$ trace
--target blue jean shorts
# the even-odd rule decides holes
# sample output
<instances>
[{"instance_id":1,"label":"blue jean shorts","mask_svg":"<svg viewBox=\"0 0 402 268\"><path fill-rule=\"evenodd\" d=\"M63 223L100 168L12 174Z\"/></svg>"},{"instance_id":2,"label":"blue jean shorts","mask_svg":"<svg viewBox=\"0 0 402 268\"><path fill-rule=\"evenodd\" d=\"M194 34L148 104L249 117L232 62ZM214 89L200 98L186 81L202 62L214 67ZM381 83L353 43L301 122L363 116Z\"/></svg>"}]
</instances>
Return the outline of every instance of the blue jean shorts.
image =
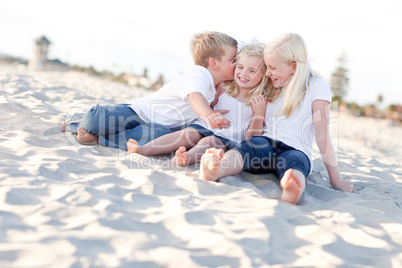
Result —
<instances>
[{"instance_id":1,"label":"blue jean shorts","mask_svg":"<svg viewBox=\"0 0 402 268\"><path fill-rule=\"evenodd\" d=\"M309 158L303 152L285 144L285 143L262 136L255 136L250 139L242 141L237 147L233 148L233 150L237 150L242 156L244 161L244 165L243 170L254 174L271 173L276 174L280 180L288 169L294 169L302 172L305 177L309 175L311 166Z\"/></svg>"},{"instance_id":2,"label":"blue jean shorts","mask_svg":"<svg viewBox=\"0 0 402 268\"><path fill-rule=\"evenodd\" d=\"M123 150L127 150L127 142L130 138L137 140L140 146L163 135L173 132L174 131L160 124L154 123L147 123L139 117L137 113L126 104L110 105L103 106L98 104L85 113L79 122L70 122L67 126L67 130L77 134L78 128L83 127L88 132L99 137L99 145L103 146L119 148Z\"/></svg>"},{"instance_id":3,"label":"blue jean shorts","mask_svg":"<svg viewBox=\"0 0 402 268\"><path fill-rule=\"evenodd\" d=\"M232 141L228 139L217 135L211 131L200 125L196 124L189 124L191 125L187 126L195 129L200 133L206 137L213 136L222 141L224 145L225 145L230 149L234 148L235 146L235 145Z\"/></svg>"}]
</instances>

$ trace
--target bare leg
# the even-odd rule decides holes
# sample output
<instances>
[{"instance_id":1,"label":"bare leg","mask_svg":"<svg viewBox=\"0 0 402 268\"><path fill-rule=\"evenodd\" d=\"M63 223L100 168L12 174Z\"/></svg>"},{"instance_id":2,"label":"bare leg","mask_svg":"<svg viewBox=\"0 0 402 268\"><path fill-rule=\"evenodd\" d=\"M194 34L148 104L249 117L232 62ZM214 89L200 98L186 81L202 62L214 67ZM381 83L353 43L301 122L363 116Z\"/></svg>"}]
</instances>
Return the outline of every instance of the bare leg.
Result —
<instances>
[{"instance_id":1,"label":"bare leg","mask_svg":"<svg viewBox=\"0 0 402 268\"><path fill-rule=\"evenodd\" d=\"M99 137L89 133L83 128L79 128L78 131L77 135L77 139L81 144L88 145L94 145L98 144L98 141Z\"/></svg>"},{"instance_id":2,"label":"bare leg","mask_svg":"<svg viewBox=\"0 0 402 268\"><path fill-rule=\"evenodd\" d=\"M297 170L290 169L286 171L284 175L281 179L280 183L283 190L281 201L293 204L296 204L299 200L305 188L305 178L303 174L299 171Z\"/></svg>"},{"instance_id":3,"label":"bare leg","mask_svg":"<svg viewBox=\"0 0 402 268\"><path fill-rule=\"evenodd\" d=\"M244 163L242 156L238 151L234 150L230 150L224 154L224 149L209 148L202 157L201 162L199 178L210 181L215 181L223 177L231 175L236 175L242 172Z\"/></svg>"},{"instance_id":4,"label":"bare leg","mask_svg":"<svg viewBox=\"0 0 402 268\"><path fill-rule=\"evenodd\" d=\"M149 156L165 154L173 152L182 146L186 148L190 148L196 144L203 136L196 130L192 128L187 128L180 131L175 132L164 135L143 145L138 147L137 153L145 156Z\"/></svg>"}]
</instances>

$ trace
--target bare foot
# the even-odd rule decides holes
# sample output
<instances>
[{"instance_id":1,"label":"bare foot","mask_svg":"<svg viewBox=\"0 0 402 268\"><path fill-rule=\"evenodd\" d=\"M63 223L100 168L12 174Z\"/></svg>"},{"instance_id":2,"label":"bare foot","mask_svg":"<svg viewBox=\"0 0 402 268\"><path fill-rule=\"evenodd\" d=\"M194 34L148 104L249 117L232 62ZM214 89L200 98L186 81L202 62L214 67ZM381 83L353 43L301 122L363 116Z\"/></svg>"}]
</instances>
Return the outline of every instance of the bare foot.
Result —
<instances>
[{"instance_id":1,"label":"bare foot","mask_svg":"<svg viewBox=\"0 0 402 268\"><path fill-rule=\"evenodd\" d=\"M61 131L64 132L65 132L68 124L67 123L63 123L60 128L61 128Z\"/></svg>"},{"instance_id":2,"label":"bare foot","mask_svg":"<svg viewBox=\"0 0 402 268\"><path fill-rule=\"evenodd\" d=\"M186 166L188 162L186 147L182 146L175 152L175 156L171 159L171 163L180 166Z\"/></svg>"},{"instance_id":3,"label":"bare foot","mask_svg":"<svg viewBox=\"0 0 402 268\"><path fill-rule=\"evenodd\" d=\"M219 175L221 160L222 159L224 154L224 149L208 148L204 154L201 159L200 170L199 178L202 179L210 181L215 181L220 178Z\"/></svg>"},{"instance_id":4,"label":"bare foot","mask_svg":"<svg viewBox=\"0 0 402 268\"><path fill-rule=\"evenodd\" d=\"M98 144L98 136L96 136L87 132L84 128L79 128L78 131L77 135L77 139L81 144L88 145L94 145Z\"/></svg>"},{"instance_id":5,"label":"bare foot","mask_svg":"<svg viewBox=\"0 0 402 268\"><path fill-rule=\"evenodd\" d=\"M128 154L137 153L138 151L138 143L137 141L133 139L129 139L127 143L128 153Z\"/></svg>"},{"instance_id":6,"label":"bare foot","mask_svg":"<svg viewBox=\"0 0 402 268\"><path fill-rule=\"evenodd\" d=\"M291 169L290 169L285 172L285 173L280 182L281 186L283 190L281 201L293 204L296 204L299 200L304 190L304 185L302 181L303 178L304 180L304 175L299 171Z\"/></svg>"}]
</instances>

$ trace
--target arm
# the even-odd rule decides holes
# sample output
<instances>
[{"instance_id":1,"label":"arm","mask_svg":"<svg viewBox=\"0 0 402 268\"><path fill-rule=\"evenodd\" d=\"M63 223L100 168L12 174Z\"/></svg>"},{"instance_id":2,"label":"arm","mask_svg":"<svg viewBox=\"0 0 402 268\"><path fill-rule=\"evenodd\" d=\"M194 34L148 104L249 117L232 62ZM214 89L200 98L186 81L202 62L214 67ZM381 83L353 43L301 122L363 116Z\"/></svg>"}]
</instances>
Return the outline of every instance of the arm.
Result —
<instances>
[{"instance_id":1,"label":"arm","mask_svg":"<svg viewBox=\"0 0 402 268\"><path fill-rule=\"evenodd\" d=\"M246 134L246 139L250 139L252 137L256 135L262 135L265 118L265 113L267 105L267 101L266 100L262 95L258 95L253 98L251 102L252 106L253 113L253 117L249 127Z\"/></svg>"},{"instance_id":2,"label":"arm","mask_svg":"<svg viewBox=\"0 0 402 268\"><path fill-rule=\"evenodd\" d=\"M213 110L209 105L206 99L201 93L197 92L193 92L189 94L189 98L191 106L195 113L203 120L214 129L217 128L226 128L230 126L230 122L223 114L229 112L224 110Z\"/></svg>"},{"instance_id":3,"label":"arm","mask_svg":"<svg viewBox=\"0 0 402 268\"><path fill-rule=\"evenodd\" d=\"M354 184L343 181L343 180L339 171L335 151L332 144L329 134L329 115L330 105L328 101L322 100L315 100L312 105L313 115L314 129L316 138L316 142L324 162L329 175L331 185L334 189L338 188L343 191L348 192L354 192Z\"/></svg>"},{"instance_id":4,"label":"arm","mask_svg":"<svg viewBox=\"0 0 402 268\"><path fill-rule=\"evenodd\" d=\"M217 104L219 97L220 96L226 91L226 87L225 82L223 82L219 83L216 87L216 95L214 100L211 104L210 107L212 108Z\"/></svg>"}]
</instances>

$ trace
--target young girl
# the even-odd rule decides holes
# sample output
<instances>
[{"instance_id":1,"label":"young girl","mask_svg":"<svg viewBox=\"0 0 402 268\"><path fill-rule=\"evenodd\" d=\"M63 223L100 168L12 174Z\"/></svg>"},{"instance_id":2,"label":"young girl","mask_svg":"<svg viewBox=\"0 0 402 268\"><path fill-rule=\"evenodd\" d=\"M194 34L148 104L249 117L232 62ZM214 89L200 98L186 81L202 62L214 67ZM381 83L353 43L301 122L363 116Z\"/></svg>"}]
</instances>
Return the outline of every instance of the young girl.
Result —
<instances>
[{"instance_id":1,"label":"young girl","mask_svg":"<svg viewBox=\"0 0 402 268\"><path fill-rule=\"evenodd\" d=\"M238 174L244 170L253 173L273 173L278 176L283 191L281 201L296 204L305 188L306 178L310 173L312 168L311 161L312 144L315 136L316 142L329 174L331 185L335 188L348 192L354 192L354 185L342 180L338 167L334 149L330 140L328 126L331 97L331 91L327 83L322 79L314 76L309 66L306 44L299 34L286 34L277 38L268 44L264 51L264 58L267 69L266 74L269 78L268 95L269 104L266 111L264 132L262 136L255 136L227 152L214 148L208 149L202 158L199 177L203 179L213 181L226 176Z\"/></svg>"},{"instance_id":2,"label":"young girl","mask_svg":"<svg viewBox=\"0 0 402 268\"><path fill-rule=\"evenodd\" d=\"M219 96L219 100L213 109L218 110L230 110L225 116L231 121L231 126L226 129L213 129L206 124L202 118L193 123L187 128L180 131L168 134L156 139L151 142L139 147L136 141L132 139L128 141L127 145L129 153L138 153L142 155L156 155L170 153L177 150L172 162L181 166L198 162L205 150L211 147L220 148L225 151L233 147L246 138L262 134L265 112L267 103L265 97L268 78L264 75L265 71L265 65L263 61L263 57L264 43L245 45L237 55L234 76L234 81L230 82L226 88L226 92ZM192 148L187 152L188 148Z\"/></svg>"}]
</instances>

